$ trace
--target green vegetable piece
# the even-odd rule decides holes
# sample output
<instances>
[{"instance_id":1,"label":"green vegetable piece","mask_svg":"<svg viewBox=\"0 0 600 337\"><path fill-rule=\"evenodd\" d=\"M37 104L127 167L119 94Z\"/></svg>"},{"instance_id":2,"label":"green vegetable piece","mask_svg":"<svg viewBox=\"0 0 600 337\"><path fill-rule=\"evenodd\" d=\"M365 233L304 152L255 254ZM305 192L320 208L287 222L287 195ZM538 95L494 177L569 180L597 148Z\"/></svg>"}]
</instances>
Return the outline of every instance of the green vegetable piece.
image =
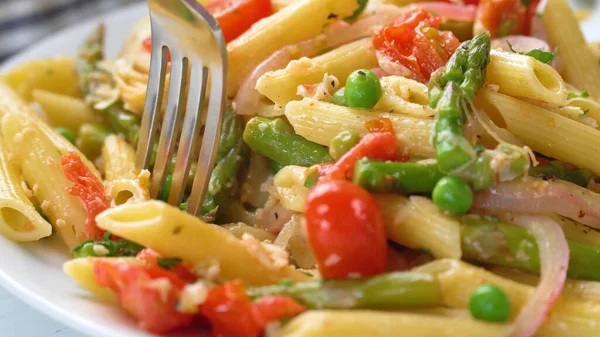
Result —
<instances>
[{"instance_id":1,"label":"green vegetable piece","mask_svg":"<svg viewBox=\"0 0 600 337\"><path fill-rule=\"evenodd\" d=\"M454 176L446 176L438 181L432 192L432 200L440 209L456 214L463 214L469 211L473 203L473 192L470 186L465 181L458 177Z\"/></svg>"},{"instance_id":2,"label":"green vegetable piece","mask_svg":"<svg viewBox=\"0 0 600 337\"><path fill-rule=\"evenodd\" d=\"M349 16L343 19L346 21L351 21L357 19L362 12L364 11L368 3L368 0L357 0L358 8Z\"/></svg>"},{"instance_id":3,"label":"green vegetable piece","mask_svg":"<svg viewBox=\"0 0 600 337\"><path fill-rule=\"evenodd\" d=\"M315 143L295 134L292 128L282 118L270 119L259 117L253 117L246 125L243 137L244 140L252 150L283 165L295 165L308 167L315 164L334 161L330 155L327 148Z\"/></svg>"},{"instance_id":4,"label":"green vegetable piece","mask_svg":"<svg viewBox=\"0 0 600 337\"><path fill-rule=\"evenodd\" d=\"M345 88L341 88L337 90L332 96L331 102L334 104L342 106L348 106L348 105L345 98Z\"/></svg>"},{"instance_id":5,"label":"green vegetable piece","mask_svg":"<svg viewBox=\"0 0 600 337\"><path fill-rule=\"evenodd\" d=\"M433 160L426 160L418 162L385 162L372 160L364 158L358 161L355 166L353 176L353 182L374 193L387 193L392 192L404 194L425 193L431 193L438 182L445 174L439 170L437 163Z\"/></svg>"},{"instance_id":6,"label":"green vegetable piece","mask_svg":"<svg viewBox=\"0 0 600 337\"><path fill-rule=\"evenodd\" d=\"M567 98L567 99L580 98L589 98L589 92L586 90L580 93L576 92L569 92Z\"/></svg>"},{"instance_id":7,"label":"green vegetable piece","mask_svg":"<svg viewBox=\"0 0 600 337\"><path fill-rule=\"evenodd\" d=\"M58 133L66 139L73 144L75 144L76 138L77 137L75 133L71 130L65 127L56 127L55 130Z\"/></svg>"},{"instance_id":8,"label":"green vegetable piece","mask_svg":"<svg viewBox=\"0 0 600 337\"><path fill-rule=\"evenodd\" d=\"M541 62L546 64L550 64L554 59L556 56L558 51L558 47L555 48L554 52L549 52L539 49L534 49L526 53L520 52L515 51L511 43L507 40L507 44L508 44L510 50L515 53L532 57Z\"/></svg>"},{"instance_id":9,"label":"green vegetable piece","mask_svg":"<svg viewBox=\"0 0 600 337\"><path fill-rule=\"evenodd\" d=\"M473 189L473 190L478 191L483 190L488 188L495 183L495 173L491 167L491 162L489 157L485 155L480 155L461 176L464 179L469 182Z\"/></svg>"},{"instance_id":10,"label":"green vegetable piece","mask_svg":"<svg viewBox=\"0 0 600 337\"><path fill-rule=\"evenodd\" d=\"M473 149L471 145L464 137L453 134L446 130L445 132L438 134L436 148L438 164L442 172L451 173L467 165L476 159L475 151Z\"/></svg>"},{"instance_id":11,"label":"green vegetable piece","mask_svg":"<svg viewBox=\"0 0 600 337\"><path fill-rule=\"evenodd\" d=\"M329 145L329 154L336 160L340 158L360 141L360 135L356 132L351 130L347 130L341 132L334 137L331 141Z\"/></svg>"},{"instance_id":12,"label":"green vegetable piece","mask_svg":"<svg viewBox=\"0 0 600 337\"><path fill-rule=\"evenodd\" d=\"M165 181L162 187L158 196L158 199L163 201L168 202L169 193L171 188L172 182L173 177L172 174L168 174L165 179Z\"/></svg>"},{"instance_id":13,"label":"green vegetable piece","mask_svg":"<svg viewBox=\"0 0 600 337\"><path fill-rule=\"evenodd\" d=\"M86 123L82 124L79 130L79 135L76 141L76 144L80 151L88 158L93 160L101 155L104 142L106 138L111 134L111 130L105 126L98 124L94 124Z\"/></svg>"},{"instance_id":14,"label":"green vegetable piece","mask_svg":"<svg viewBox=\"0 0 600 337\"><path fill-rule=\"evenodd\" d=\"M73 248L72 252L75 257L100 256L113 257L136 256L144 247L128 240L122 239L113 240L110 233L107 231L101 240L97 241L88 240ZM101 246L105 248L104 254L96 254L102 250L95 246Z\"/></svg>"},{"instance_id":15,"label":"green vegetable piece","mask_svg":"<svg viewBox=\"0 0 600 337\"><path fill-rule=\"evenodd\" d=\"M162 268L165 269L171 269L175 267L181 263L183 261L179 258L175 257L176 258L161 258L157 259L157 265Z\"/></svg>"},{"instance_id":16,"label":"green vegetable piece","mask_svg":"<svg viewBox=\"0 0 600 337\"><path fill-rule=\"evenodd\" d=\"M425 273L407 272L394 272L380 275L370 278L339 280L320 280L309 282L249 288L248 295L253 299L271 295L285 295L312 309L353 309L358 308L381 309L389 309L433 306L442 304L441 291L439 284L435 277Z\"/></svg>"},{"instance_id":17,"label":"green vegetable piece","mask_svg":"<svg viewBox=\"0 0 600 337\"><path fill-rule=\"evenodd\" d=\"M473 36L473 21L461 21L445 18L443 22L440 24L439 29L441 31L450 31L462 42L471 39Z\"/></svg>"},{"instance_id":18,"label":"green vegetable piece","mask_svg":"<svg viewBox=\"0 0 600 337\"><path fill-rule=\"evenodd\" d=\"M283 165L273 160L269 159L269 165L270 167L274 173L278 173L281 169L285 167L285 165Z\"/></svg>"},{"instance_id":19,"label":"green vegetable piece","mask_svg":"<svg viewBox=\"0 0 600 337\"><path fill-rule=\"evenodd\" d=\"M318 172L317 170L309 169L306 174L306 177L304 182L304 186L308 188L309 188L315 185L318 181L319 177Z\"/></svg>"},{"instance_id":20,"label":"green vegetable piece","mask_svg":"<svg viewBox=\"0 0 600 337\"><path fill-rule=\"evenodd\" d=\"M97 256L95 252L94 247L95 245L93 241L86 241L77 247L73 249L74 256L75 258L86 257L93 257Z\"/></svg>"},{"instance_id":21,"label":"green vegetable piece","mask_svg":"<svg viewBox=\"0 0 600 337\"><path fill-rule=\"evenodd\" d=\"M372 71L364 69L354 71L348 77L344 93L345 99L349 107L370 109L374 107L382 96L382 88L378 77Z\"/></svg>"},{"instance_id":22,"label":"green vegetable piece","mask_svg":"<svg viewBox=\"0 0 600 337\"><path fill-rule=\"evenodd\" d=\"M473 317L479 320L491 322L506 322L510 316L511 308L510 302L506 294L499 288L490 284L484 284L476 289L471 295L469 302L469 311Z\"/></svg>"}]
</instances>

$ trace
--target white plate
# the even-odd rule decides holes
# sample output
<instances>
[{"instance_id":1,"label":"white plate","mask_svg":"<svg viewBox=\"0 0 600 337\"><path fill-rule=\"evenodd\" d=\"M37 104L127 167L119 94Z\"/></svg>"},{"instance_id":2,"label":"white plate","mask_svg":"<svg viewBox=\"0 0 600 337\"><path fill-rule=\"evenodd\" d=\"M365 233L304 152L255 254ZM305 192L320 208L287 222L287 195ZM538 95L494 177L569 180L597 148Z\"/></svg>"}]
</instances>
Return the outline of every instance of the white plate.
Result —
<instances>
[{"instance_id":1,"label":"white plate","mask_svg":"<svg viewBox=\"0 0 600 337\"><path fill-rule=\"evenodd\" d=\"M63 323L92 336L123 337L149 337L154 335L140 331L120 309L97 302L62 272L62 265L69 256L59 241L55 239L49 239L34 243L18 244L10 241L0 236L0 282L11 292L43 313ZM137 20L147 13L145 4L141 3L127 7L91 21L66 29L39 43L3 64L0 70L4 70L18 64L32 59L60 55L75 55L78 46L99 22L105 22L107 27L106 50L109 58L116 55L126 34ZM588 40L594 41L600 40L600 12L597 12L593 20L586 21L583 26ZM173 336L192 336L192 333L181 332Z\"/></svg>"}]
</instances>

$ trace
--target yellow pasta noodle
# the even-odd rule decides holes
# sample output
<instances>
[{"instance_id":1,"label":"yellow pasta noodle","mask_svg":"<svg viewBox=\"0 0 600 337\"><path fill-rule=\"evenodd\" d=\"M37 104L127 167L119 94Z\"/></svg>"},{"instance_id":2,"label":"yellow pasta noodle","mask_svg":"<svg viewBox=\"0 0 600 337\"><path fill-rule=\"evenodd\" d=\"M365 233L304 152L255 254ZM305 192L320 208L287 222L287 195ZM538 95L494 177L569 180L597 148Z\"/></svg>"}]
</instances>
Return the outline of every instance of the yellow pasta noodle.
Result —
<instances>
[{"instance_id":1,"label":"yellow pasta noodle","mask_svg":"<svg viewBox=\"0 0 600 337\"><path fill-rule=\"evenodd\" d=\"M0 233L11 240L18 241L35 241L52 234L52 226L37 212L32 203L27 196L23 186L24 182L21 178L18 170L14 163L10 162L2 140L0 140Z\"/></svg>"},{"instance_id":2,"label":"yellow pasta noodle","mask_svg":"<svg viewBox=\"0 0 600 337\"><path fill-rule=\"evenodd\" d=\"M600 65L597 58L588 46L582 33L576 18L567 0L548 0L542 18L543 23L548 35L548 39L551 45L555 46L559 46L558 55L561 59L564 66L563 75L565 80L570 83L583 90L587 90L593 98L600 99Z\"/></svg>"},{"instance_id":3,"label":"yellow pasta noodle","mask_svg":"<svg viewBox=\"0 0 600 337\"><path fill-rule=\"evenodd\" d=\"M385 194L375 196L381 208L388 238L407 247L426 250L438 258L449 258L460 259L462 255L460 237L460 223L455 219L439 210L430 199L417 196L406 197L398 195Z\"/></svg>"},{"instance_id":4,"label":"yellow pasta noodle","mask_svg":"<svg viewBox=\"0 0 600 337\"><path fill-rule=\"evenodd\" d=\"M515 53L492 50L490 54L490 62L486 71L486 83L497 85L500 93L512 96L524 97L551 103L563 105L566 101L568 93L566 85L556 70L547 64L542 63L531 57Z\"/></svg>"},{"instance_id":5,"label":"yellow pasta noodle","mask_svg":"<svg viewBox=\"0 0 600 337\"><path fill-rule=\"evenodd\" d=\"M181 211L177 208L158 201L148 201L140 203L123 205L103 212L96 219L99 227L119 236L153 249L165 256L175 256L191 263L218 263L220 270L220 276L226 279L239 279L251 285L262 285L274 283L284 278L290 278L297 281L308 280L307 276L289 266L286 260L283 264L271 259L268 252L257 240L255 244L245 244L244 240L237 239L227 230L214 225L207 224L198 218Z\"/></svg>"},{"instance_id":6,"label":"yellow pasta noodle","mask_svg":"<svg viewBox=\"0 0 600 337\"><path fill-rule=\"evenodd\" d=\"M102 150L102 154L104 161L107 194L111 199L114 205L120 205L129 202L137 202L144 201L149 199L149 172L145 170L138 174L135 173L135 151L131 145L122 138L116 135L109 135L105 141Z\"/></svg>"},{"instance_id":7,"label":"yellow pasta noodle","mask_svg":"<svg viewBox=\"0 0 600 337\"><path fill-rule=\"evenodd\" d=\"M33 90L33 98L42 108L51 125L56 126L61 126L77 132L82 124L87 123L103 123L100 115L87 106L82 100L78 98L42 90Z\"/></svg>"},{"instance_id":8,"label":"yellow pasta noodle","mask_svg":"<svg viewBox=\"0 0 600 337\"><path fill-rule=\"evenodd\" d=\"M533 150L541 153L547 156L571 163L577 166L590 169L596 173L600 173L600 152L597 151L596 144L600 144L600 131L582 124L550 111L515 98L498 93L488 89L483 89L480 94L479 102L492 117L503 119L507 129Z\"/></svg>"},{"instance_id":9,"label":"yellow pasta noodle","mask_svg":"<svg viewBox=\"0 0 600 337\"><path fill-rule=\"evenodd\" d=\"M0 78L14 90L23 99L28 102L32 100L34 90L39 89L70 96L79 97L80 92L78 79L74 70L75 60L70 57L53 57L55 58L39 59L28 62L14 68L0 75Z\"/></svg>"},{"instance_id":10,"label":"yellow pasta noodle","mask_svg":"<svg viewBox=\"0 0 600 337\"><path fill-rule=\"evenodd\" d=\"M359 68L370 68L378 66L374 48L373 49L371 39L367 38L342 46L322 55L316 57L312 59L304 58L290 62L286 68L274 71L268 72L259 78L257 82L256 89L262 94L280 106L285 106L288 102L301 98L297 93L297 89L299 85L314 84L322 81L323 77L326 73L334 76L339 79L342 86L345 84L346 79L350 73Z\"/></svg>"},{"instance_id":11,"label":"yellow pasta noodle","mask_svg":"<svg viewBox=\"0 0 600 337\"><path fill-rule=\"evenodd\" d=\"M285 107L285 114L297 133L311 141L328 146L332 138L342 131L347 130L353 130L364 136L368 131L364 123L370 120L380 118L389 118L393 124L396 135L402 147L407 154L431 158L434 154L434 150L429 140L433 119L412 117L400 114L379 112L361 109L354 109L329 103L322 102L311 99L304 99L300 101L292 101Z\"/></svg>"},{"instance_id":12,"label":"yellow pasta noodle","mask_svg":"<svg viewBox=\"0 0 600 337\"><path fill-rule=\"evenodd\" d=\"M375 105L374 110L385 111L421 117L431 118L435 116L435 112L428 105L428 90L427 86L414 80L399 76L389 76L381 78L381 85L383 90L383 94L379 102Z\"/></svg>"},{"instance_id":13,"label":"yellow pasta noodle","mask_svg":"<svg viewBox=\"0 0 600 337\"><path fill-rule=\"evenodd\" d=\"M35 198L40 202L42 209L67 245L72 248L86 239L85 231L86 211L79 198L71 195L67 192L67 188L74 184L65 177L61 162L62 153L53 144L49 138L40 130L39 125L27 114L9 114L4 115L1 121L1 129L11 154L19 164L25 180L32 190Z\"/></svg>"},{"instance_id":14,"label":"yellow pasta noodle","mask_svg":"<svg viewBox=\"0 0 600 337\"><path fill-rule=\"evenodd\" d=\"M309 190L304 184L307 168L298 166L289 165L281 169L275 176L273 181L280 201L285 208L299 212L304 212L304 204Z\"/></svg>"}]
</instances>

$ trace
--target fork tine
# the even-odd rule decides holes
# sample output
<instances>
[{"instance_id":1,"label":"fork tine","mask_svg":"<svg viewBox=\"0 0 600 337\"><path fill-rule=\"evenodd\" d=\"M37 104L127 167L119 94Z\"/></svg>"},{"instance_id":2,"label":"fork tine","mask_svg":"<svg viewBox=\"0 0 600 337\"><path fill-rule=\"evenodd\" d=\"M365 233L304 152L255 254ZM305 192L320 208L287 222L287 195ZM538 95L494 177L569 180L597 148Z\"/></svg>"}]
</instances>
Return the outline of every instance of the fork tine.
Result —
<instances>
[{"instance_id":1,"label":"fork tine","mask_svg":"<svg viewBox=\"0 0 600 337\"><path fill-rule=\"evenodd\" d=\"M171 187L169 194L168 202L173 205L178 205L181 201L185 191L186 183L192 160L192 156L196 148L200 132L202 112L204 107L204 103L208 74L208 69L199 61L193 61L190 70L190 79L189 88L195 88L188 92L186 111L179 143Z\"/></svg>"},{"instance_id":2,"label":"fork tine","mask_svg":"<svg viewBox=\"0 0 600 337\"><path fill-rule=\"evenodd\" d=\"M187 77L188 59L184 58L181 52L175 50L171 50L171 68L167 102L162 125L156 160L151 177L150 195L153 199L157 197L166 179L166 171L171 158L176 138L181 126L182 119L180 116L185 96L184 88Z\"/></svg>"},{"instance_id":3,"label":"fork tine","mask_svg":"<svg viewBox=\"0 0 600 337\"><path fill-rule=\"evenodd\" d=\"M188 213L195 215L199 215L201 204L204 200L205 195L209 181L208 177L214 166L218 143L221 131L222 116L222 112L225 108L226 95L225 91L227 66L225 61L224 64L215 64L210 68L211 80L210 96L209 105L202 143L198 160L197 170L195 175L189 200Z\"/></svg>"},{"instance_id":4,"label":"fork tine","mask_svg":"<svg viewBox=\"0 0 600 337\"><path fill-rule=\"evenodd\" d=\"M149 168L153 146L158 127L158 118L160 114L160 107L163 97L168 55L167 48L152 48L151 62L149 72L145 106L139 134L139 138L136 157L135 167L140 170ZM158 45L160 41L155 41L155 37L159 34L152 34L153 38L152 42ZM152 26L156 28L158 25L153 23Z\"/></svg>"}]
</instances>

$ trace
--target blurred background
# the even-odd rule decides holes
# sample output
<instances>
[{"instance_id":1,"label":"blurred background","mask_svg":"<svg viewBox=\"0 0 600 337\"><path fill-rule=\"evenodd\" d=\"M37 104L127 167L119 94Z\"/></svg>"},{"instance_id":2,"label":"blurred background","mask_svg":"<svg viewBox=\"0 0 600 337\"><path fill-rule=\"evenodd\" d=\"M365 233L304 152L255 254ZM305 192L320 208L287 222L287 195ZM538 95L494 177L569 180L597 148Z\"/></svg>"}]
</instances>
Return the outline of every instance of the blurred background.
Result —
<instances>
[{"instance_id":1,"label":"blurred background","mask_svg":"<svg viewBox=\"0 0 600 337\"><path fill-rule=\"evenodd\" d=\"M30 45L34 44L44 37L62 28L122 6L132 4L141 0L0 0L0 62Z\"/></svg>"}]
</instances>

